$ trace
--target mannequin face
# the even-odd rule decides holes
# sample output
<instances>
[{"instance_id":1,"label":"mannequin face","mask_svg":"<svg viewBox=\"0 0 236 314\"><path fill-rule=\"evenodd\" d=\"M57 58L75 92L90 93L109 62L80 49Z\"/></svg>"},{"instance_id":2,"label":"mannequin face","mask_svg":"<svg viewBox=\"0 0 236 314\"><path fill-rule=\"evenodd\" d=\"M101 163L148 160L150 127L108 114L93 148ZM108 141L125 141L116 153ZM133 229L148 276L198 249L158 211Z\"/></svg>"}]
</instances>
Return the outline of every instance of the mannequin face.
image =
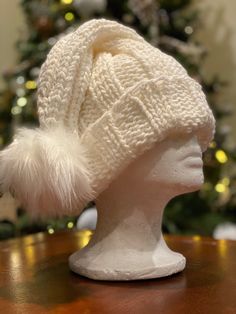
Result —
<instances>
[{"instance_id":1,"label":"mannequin face","mask_svg":"<svg viewBox=\"0 0 236 314\"><path fill-rule=\"evenodd\" d=\"M173 196L199 190L204 181L202 156L202 152L196 135L192 134L180 135L166 139L158 143L151 149L147 151L130 165L125 171L123 175L125 175L127 186L134 185L138 185L143 186L144 189L152 189L155 191L161 190L166 192L171 196Z\"/></svg>"}]
</instances>

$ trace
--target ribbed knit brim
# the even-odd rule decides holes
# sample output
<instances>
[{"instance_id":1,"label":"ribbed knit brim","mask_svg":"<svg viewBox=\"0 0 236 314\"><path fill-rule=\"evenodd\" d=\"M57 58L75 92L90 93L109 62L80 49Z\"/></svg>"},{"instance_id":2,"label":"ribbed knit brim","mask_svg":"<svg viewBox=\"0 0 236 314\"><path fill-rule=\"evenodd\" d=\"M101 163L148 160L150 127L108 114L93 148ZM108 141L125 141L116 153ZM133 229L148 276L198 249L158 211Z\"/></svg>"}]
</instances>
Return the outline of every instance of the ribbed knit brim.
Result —
<instances>
[{"instance_id":1,"label":"ribbed knit brim","mask_svg":"<svg viewBox=\"0 0 236 314\"><path fill-rule=\"evenodd\" d=\"M204 95L199 84L189 77L183 78L174 76L170 78L165 76L142 82L130 89L119 99L114 104L112 108L104 114L94 123L87 128L81 138L83 145L87 148L89 168L92 175L92 185L98 196L121 172L130 163L139 156L154 145L168 137L178 134L185 134L193 132L197 135L203 152L205 151L213 137L215 121Z\"/></svg>"}]
</instances>

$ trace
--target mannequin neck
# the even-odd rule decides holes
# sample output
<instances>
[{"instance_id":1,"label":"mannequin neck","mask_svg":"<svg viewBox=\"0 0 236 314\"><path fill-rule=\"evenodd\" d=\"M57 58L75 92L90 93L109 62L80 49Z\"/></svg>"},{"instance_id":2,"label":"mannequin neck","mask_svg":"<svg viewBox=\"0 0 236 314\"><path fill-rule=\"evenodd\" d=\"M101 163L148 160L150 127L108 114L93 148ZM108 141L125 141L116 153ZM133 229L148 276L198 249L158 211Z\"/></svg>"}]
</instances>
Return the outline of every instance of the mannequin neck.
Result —
<instances>
[{"instance_id":1,"label":"mannequin neck","mask_svg":"<svg viewBox=\"0 0 236 314\"><path fill-rule=\"evenodd\" d=\"M163 190L153 194L150 188L148 191L137 188L133 185L128 190L126 184L114 187L114 183L96 199L96 204L98 211L98 220L96 230L88 245L81 250L71 255L70 260L70 266L73 271L93 279L108 280L132 280L154 278L166 276L174 273L183 270L185 266L185 259L181 254L171 251L165 242L161 231L161 227L163 211L169 199Z\"/></svg>"},{"instance_id":2,"label":"mannequin neck","mask_svg":"<svg viewBox=\"0 0 236 314\"><path fill-rule=\"evenodd\" d=\"M164 208L173 197L196 189L203 180L202 168L196 167L196 152L201 151L196 138L180 138L161 142L132 162L95 200L98 212L97 228L89 244L79 251L70 256L70 266L73 271L93 279L108 280L133 280L163 277L180 271L184 269L186 261L182 255L169 249L162 236L161 228ZM194 158L188 157L191 151Z\"/></svg>"},{"instance_id":3,"label":"mannequin neck","mask_svg":"<svg viewBox=\"0 0 236 314\"><path fill-rule=\"evenodd\" d=\"M103 250L107 240L107 242L110 248L112 242L113 249L130 249L140 251L150 251L154 250L161 236L162 217L164 209L168 202L171 198L162 187L157 192L156 183L152 190L151 185L149 188L144 190L145 184L142 185L133 183L131 187L128 181L121 182L119 180L106 189L96 200L96 205L98 212L98 218L97 227L93 239L97 242L103 241Z\"/></svg>"}]
</instances>

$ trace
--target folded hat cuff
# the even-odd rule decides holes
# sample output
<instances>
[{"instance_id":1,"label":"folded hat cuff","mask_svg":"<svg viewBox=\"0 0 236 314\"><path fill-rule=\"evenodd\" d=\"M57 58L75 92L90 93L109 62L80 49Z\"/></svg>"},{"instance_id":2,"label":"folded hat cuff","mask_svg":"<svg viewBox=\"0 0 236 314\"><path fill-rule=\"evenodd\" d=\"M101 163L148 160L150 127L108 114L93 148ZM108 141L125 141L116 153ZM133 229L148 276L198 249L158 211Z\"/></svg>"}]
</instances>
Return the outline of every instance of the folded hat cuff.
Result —
<instances>
[{"instance_id":1,"label":"folded hat cuff","mask_svg":"<svg viewBox=\"0 0 236 314\"><path fill-rule=\"evenodd\" d=\"M128 90L114 104L110 110L106 112L97 120L86 129L82 135L81 141L85 148L88 160L88 166L91 177L91 183L97 197L129 164L129 163L154 145L154 143L162 141L165 138L174 134L196 132L203 152L213 138L215 126L215 120L211 110L207 104L205 96L197 82L188 77L170 76L172 77L162 76L155 79L142 81Z\"/></svg>"}]
</instances>

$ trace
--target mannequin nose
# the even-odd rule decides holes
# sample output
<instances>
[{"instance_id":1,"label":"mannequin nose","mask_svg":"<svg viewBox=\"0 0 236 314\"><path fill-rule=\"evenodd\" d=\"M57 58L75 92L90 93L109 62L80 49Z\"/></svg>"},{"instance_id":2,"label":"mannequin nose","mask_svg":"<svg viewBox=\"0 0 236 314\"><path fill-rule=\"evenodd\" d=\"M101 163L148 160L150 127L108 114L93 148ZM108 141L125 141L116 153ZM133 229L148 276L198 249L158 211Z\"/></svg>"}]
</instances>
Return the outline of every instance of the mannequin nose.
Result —
<instances>
[{"instance_id":1,"label":"mannequin nose","mask_svg":"<svg viewBox=\"0 0 236 314\"><path fill-rule=\"evenodd\" d=\"M200 146L199 140L197 134L192 132L184 135L185 141L185 143L188 143L193 145L194 146Z\"/></svg>"},{"instance_id":2,"label":"mannequin nose","mask_svg":"<svg viewBox=\"0 0 236 314\"><path fill-rule=\"evenodd\" d=\"M199 146L200 148L200 143L197 135L193 133L192 132L189 136L189 140L191 144L195 146Z\"/></svg>"}]
</instances>

